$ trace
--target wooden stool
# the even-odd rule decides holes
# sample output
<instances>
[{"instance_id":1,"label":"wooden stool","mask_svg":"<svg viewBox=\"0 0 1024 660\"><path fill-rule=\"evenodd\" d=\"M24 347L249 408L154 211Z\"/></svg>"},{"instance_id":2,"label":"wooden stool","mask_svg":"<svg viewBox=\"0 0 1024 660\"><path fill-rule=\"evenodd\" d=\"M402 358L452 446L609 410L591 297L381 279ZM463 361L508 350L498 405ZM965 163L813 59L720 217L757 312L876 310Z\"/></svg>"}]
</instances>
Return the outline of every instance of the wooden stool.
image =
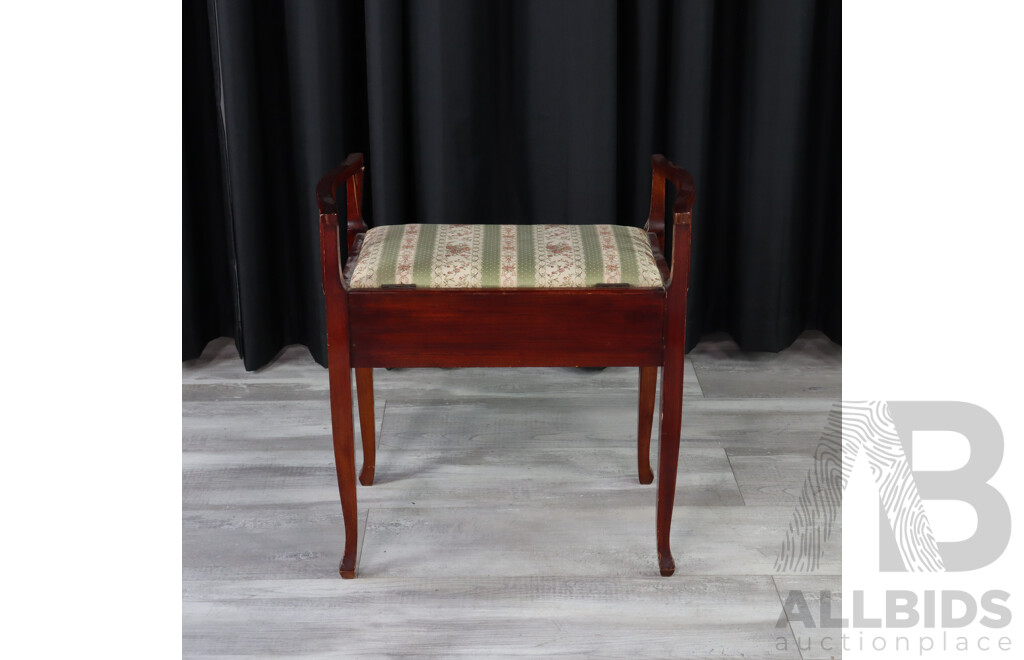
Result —
<instances>
[{"instance_id":1,"label":"wooden stool","mask_svg":"<svg viewBox=\"0 0 1024 660\"><path fill-rule=\"evenodd\" d=\"M326 305L333 443L346 538L340 573L343 578L354 578L357 547L357 513L350 369L355 369L364 458L359 480L365 487L373 483L375 455L372 369L387 367L639 367L638 473L642 484L653 482L649 453L658 366L663 367L656 535L660 574L670 577L675 568L669 545L680 441L686 304L694 183L689 173L659 155L652 156L653 178L648 230L608 225L393 225L367 229L361 214L363 155L354 154L318 182L323 283ZM671 269L664 258L666 179L675 186ZM347 241L341 242L337 190L344 184L347 204Z\"/></svg>"}]
</instances>

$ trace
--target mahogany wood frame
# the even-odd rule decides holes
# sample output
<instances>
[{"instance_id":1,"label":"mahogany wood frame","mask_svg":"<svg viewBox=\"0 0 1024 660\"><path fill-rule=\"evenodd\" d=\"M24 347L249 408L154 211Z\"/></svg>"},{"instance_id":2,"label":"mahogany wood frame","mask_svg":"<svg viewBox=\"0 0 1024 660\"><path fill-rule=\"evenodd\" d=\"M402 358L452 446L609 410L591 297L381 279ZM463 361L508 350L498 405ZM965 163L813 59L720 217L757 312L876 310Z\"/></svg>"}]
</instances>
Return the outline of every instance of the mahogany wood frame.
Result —
<instances>
[{"instance_id":1,"label":"mahogany wood frame","mask_svg":"<svg viewBox=\"0 0 1024 660\"><path fill-rule=\"evenodd\" d=\"M653 482L649 453L658 366L663 370L656 521L656 542L661 575L670 576L676 570L669 545L680 440L685 324L694 184L691 174L659 155L652 156L652 193L648 223L652 247L666 286L654 288L516 289L419 289L413 288L349 289L347 282L367 227L361 215L363 155L356 153L320 180L315 190L320 214L322 270L325 297L333 444L346 538L339 571L343 578L354 578L357 547L357 521L351 369L355 370L364 459L359 481L369 487L374 480L375 452L372 371L373 367L639 366L638 477L643 485ZM664 259L666 180L677 190L672 212L671 268ZM346 241L340 240L338 192L345 186Z\"/></svg>"}]
</instances>

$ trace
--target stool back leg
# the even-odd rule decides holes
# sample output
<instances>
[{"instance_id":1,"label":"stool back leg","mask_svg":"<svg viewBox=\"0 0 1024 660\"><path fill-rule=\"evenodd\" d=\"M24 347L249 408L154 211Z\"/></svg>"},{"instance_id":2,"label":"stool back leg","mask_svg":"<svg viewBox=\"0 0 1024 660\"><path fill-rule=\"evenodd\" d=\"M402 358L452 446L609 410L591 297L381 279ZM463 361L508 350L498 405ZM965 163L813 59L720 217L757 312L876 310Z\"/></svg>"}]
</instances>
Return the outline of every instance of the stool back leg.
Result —
<instances>
[{"instance_id":1,"label":"stool back leg","mask_svg":"<svg viewBox=\"0 0 1024 660\"><path fill-rule=\"evenodd\" d=\"M658 367L639 367L639 375L638 446L638 475L640 484L651 484L654 478L650 463L650 441L652 429Z\"/></svg>"},{"instance_id":2,"label":"stool back leg","mask_svg":"<svg viewBox=\"0 0 1024 660\"><path fill-rule=\"evenodd\" d=\"M357 397L363 453L363 467L358 479L363 486L369 486L373 484L375 472L375 431L373 381L373 368L355 368Z\"/></svg>"}]
</instances>

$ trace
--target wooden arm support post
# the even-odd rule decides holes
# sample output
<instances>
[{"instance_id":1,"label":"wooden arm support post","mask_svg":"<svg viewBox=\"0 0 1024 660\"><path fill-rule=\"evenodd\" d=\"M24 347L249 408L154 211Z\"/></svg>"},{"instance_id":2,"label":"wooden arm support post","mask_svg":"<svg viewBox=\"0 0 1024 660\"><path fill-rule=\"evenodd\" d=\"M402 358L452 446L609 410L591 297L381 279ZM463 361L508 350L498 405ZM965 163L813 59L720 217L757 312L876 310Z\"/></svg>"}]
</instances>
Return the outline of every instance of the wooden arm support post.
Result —
<instances>
[{"instance_id":1,"label":"wooden arm support post","mask_svg":"<svg viewBox=\"0 0 1024 660\"><path fill-rule=\"evenodd\" d=\"M347 291L342 274L342 269L356 234L367 229L361 215L361 188L363 173L363 156L357 153L349 156L343 164L323 177L315 188L319 212L323 290L327 300L326 315L329 376L332 422L333 448L345 529L345 548L339 571L343 578L354 578L357 549L358 517L354 480L355 466L352 408L351 363L349 340L349 319ZM342 182L346 185L347 229L346 254L342 256L338 222L337 189Z\"/></svg>"},{"instance_id":2,"label":"wooden arm support post","mask_svg":"<svg viewBox=\"0 0 1024 660\"><path fill-rule=\"evenodd\" d=\"M658 555L660 571L664 577L674 574L675 566L670 549L669 539L677 475L681 427L683 374L684 364L686 308L690 255L692 209L695 199L695 188L692 176L660 155L653 155L652 160L652 194L649 226L664 247L665 201L665 180L671 181L677 192L673 206L673 221L670 277L667 286L664 332L665 349L663 359L658 488L656 517Z\"/></svg>"}]
</instances>

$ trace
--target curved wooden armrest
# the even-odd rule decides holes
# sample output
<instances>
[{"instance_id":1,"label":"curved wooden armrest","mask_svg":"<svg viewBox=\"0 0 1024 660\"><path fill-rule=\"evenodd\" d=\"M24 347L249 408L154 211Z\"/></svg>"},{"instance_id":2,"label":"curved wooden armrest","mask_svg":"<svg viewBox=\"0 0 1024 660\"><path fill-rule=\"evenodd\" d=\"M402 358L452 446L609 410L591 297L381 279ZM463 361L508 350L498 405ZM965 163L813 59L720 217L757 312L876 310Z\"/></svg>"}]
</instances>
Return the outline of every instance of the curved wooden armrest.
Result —
<instances>
[{"instance_id":1,"label":"curved wooden armrest","mask_svg":"<svg viewBox=\"0 0 1024 660\"><path fill-rule=\"evenodd\" d=\"M348 246L350 247L356 235L368 229L361 215L362 189L364 161L362 153L351 153L342 164L322 177L316 187L316 196L322 222L337 222L338 210L337 188L344 183L346 187Z\"/></svg>"},{"instance_id":2,"label":"curved wooden armrest","mask_svg":"<svg viewBox=\"0 0 1024 660\"><path fill-rule=\"evenodd\" d=\"M688 171L670 161L660 154L654 154L652 158L652 169L655 174L672 182L676 190L677 194L673 208L673 213L684 213L692 211L696 193L694 179Z\"/></svg>"},{"instance_id":3,"label":"curved wooden armrest","mask_svg":"<svg viewBox=\"0 0 1024 660\"><path fill-rule=\"evenodd\" d=\"M663 249L665 237L665 184L666 180L671 182L676 191L675 199L672 210L674 224L689 224L696 193L694 179L688 171L670 161L660 154L654 154L652 158L652 193L648 224L648 229L656 234Z\"/></svg>"},{"instance_id":4,"label":"curved wooden armrest","mask_svg":"<svg viewBox=\"0 0 1024 660\"><path fill-rule=\"evenodd\" d=\"M316 185L316 196L320 214L321 252L325 293L344 294L342 271L347 253L351 249L353 241L358 234L368 229L361 215L362 187L364 167L364 159L362 153L351 153L342 164L322 177ZM342 253L338 232L338 189L343 183L346 189L347 229L346 254Z\"/></svg>"}]
</instances>

